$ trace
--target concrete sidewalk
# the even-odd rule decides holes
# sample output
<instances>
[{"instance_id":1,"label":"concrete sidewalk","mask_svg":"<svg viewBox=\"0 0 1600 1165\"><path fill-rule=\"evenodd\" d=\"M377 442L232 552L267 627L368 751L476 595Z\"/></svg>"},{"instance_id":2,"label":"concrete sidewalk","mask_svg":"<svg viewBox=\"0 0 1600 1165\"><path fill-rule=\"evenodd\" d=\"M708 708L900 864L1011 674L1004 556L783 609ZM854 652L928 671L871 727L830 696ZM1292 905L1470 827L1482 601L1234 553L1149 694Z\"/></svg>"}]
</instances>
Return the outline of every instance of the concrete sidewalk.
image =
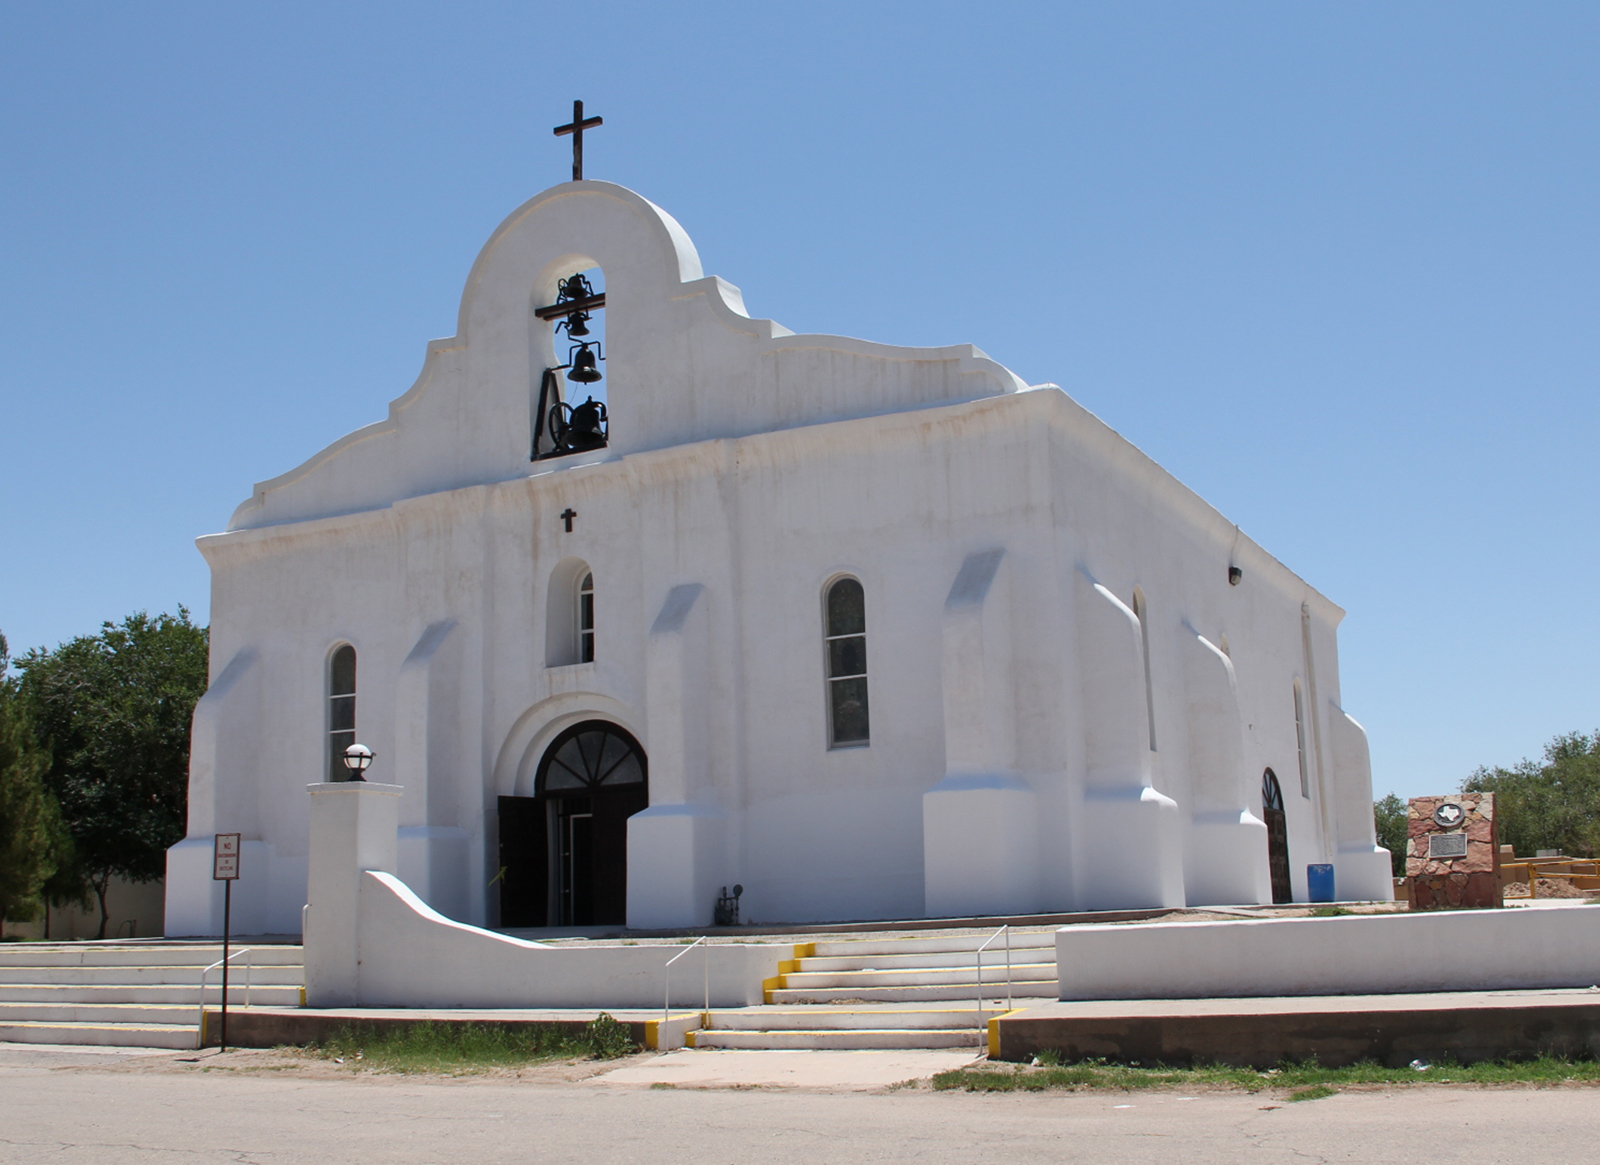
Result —
<instances>
[{"instance_id":1,"label":"concrete sidewalk","mask_svg":"<svg viewBox=\"0 0 1600 1165\"><path fill-rule=\"evenodd\" d=\"M626 1065L584 1080L584 1086L628 1086L710 1088L762 1087L823 1089L833 1091L869 1091L929 1078L934 1074L982 1062L973 1050L855 1050L851 1051L813 1050L703 1050L681 1049Z\"/></svg>"}]
</instances>

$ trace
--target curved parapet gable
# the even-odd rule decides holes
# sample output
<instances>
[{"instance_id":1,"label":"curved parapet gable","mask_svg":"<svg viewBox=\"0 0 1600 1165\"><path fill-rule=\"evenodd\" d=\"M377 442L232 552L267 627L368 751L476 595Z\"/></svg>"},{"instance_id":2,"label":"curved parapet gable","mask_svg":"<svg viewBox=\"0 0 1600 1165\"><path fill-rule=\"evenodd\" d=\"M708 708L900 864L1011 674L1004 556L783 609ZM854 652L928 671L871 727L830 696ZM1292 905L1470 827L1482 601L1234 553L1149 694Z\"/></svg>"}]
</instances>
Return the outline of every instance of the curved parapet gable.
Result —
<instances>
[{"instance_id":1,"label":"curved parapet gable","mask_svg":"<svg viewBox=\"0 0 1600 1165\"><path fill-rule=\"evenodd\" d=\"M404 498L527 475L540 380L545 369L565 362L549 322L535 319L534 309L554 301L560 279L599 266L605 278L605 382L612 441L601 457L996 396L1026 388L1020 379L973 347L903 348L839 336L797 336L777 323L749 316L739 288L703 271L695 246L674 218L634 192L609 183L586 181L554 186L522 206L498 228L478 256L462 294L456 337L430 342L422 371L410 389L390 404L387 418L348 434L286 474L259 484L233 516L229 529L271 525L378 508ZM540 463L540 471L561 468L560 460Z\"/></svg>"}]
</instances>

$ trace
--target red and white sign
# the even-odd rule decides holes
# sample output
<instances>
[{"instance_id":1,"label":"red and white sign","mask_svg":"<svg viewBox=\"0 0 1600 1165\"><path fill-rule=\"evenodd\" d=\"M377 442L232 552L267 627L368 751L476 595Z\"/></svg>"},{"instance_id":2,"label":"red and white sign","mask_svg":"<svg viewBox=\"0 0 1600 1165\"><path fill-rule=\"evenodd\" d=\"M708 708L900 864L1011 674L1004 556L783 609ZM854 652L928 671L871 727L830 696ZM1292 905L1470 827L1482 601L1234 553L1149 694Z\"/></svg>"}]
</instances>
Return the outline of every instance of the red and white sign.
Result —
<instances>
[{"instance_id":1,"label":"red and white sign","mask_svg":"<svg viewBox=\"0 0 1600 1165\"><path fill-rule=\"evenodd\" d=\"M213 880L236 880L239 876L240 848L241 834L237 833L215 835Z\"/></svg>"}]
</instances>

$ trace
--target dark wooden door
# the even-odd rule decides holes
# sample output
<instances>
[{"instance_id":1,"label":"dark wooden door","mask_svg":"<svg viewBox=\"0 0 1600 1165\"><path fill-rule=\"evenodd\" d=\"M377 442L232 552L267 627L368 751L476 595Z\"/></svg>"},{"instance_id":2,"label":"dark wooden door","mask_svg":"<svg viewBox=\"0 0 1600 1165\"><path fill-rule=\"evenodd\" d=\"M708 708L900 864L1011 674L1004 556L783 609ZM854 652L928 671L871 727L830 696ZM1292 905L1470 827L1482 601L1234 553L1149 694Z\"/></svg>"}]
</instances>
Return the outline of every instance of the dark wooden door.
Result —
<instances>
[{"instance_id":1,"label":"dark wooden door","mask_svg":"<svg viewBox=\"0 0 1600 1165\"><path fill-rule=\"evenodd\" d=\"M1262 788L1263 802L1263 818L1268 834L1268 853L1273 903L1285 903L1293 901L1288 847L1286 816L1280 788L1272 769L1268 768L1264 771Z\"/></svg>"},{"instance_id":2,"label":"dark wooden door","mask_svg":"<svg viewBox=\"0 0 1600 1165\"><path fill-rule=\"evenodd\" d=\"M597 788L589 796L559 796L552 798L562 839L562 859L558 868L560 924L582 926L623 925L626 919L627 861L627 820L649 804L642 783L611 789Z\"/></svg>"},{"instance_id":3,"label":"dark wooden door","mask_svg":"<svg viewBox=\"0 0 1600 1165\"><path fill-rule=\"evenodd\" d=\"M499 867L496 885L499 891L499 926L507 928L546 926L549 894L549 855L547 809L544 799L529 797L500 797L498 801Z\"/></svg>"}]
</instances>

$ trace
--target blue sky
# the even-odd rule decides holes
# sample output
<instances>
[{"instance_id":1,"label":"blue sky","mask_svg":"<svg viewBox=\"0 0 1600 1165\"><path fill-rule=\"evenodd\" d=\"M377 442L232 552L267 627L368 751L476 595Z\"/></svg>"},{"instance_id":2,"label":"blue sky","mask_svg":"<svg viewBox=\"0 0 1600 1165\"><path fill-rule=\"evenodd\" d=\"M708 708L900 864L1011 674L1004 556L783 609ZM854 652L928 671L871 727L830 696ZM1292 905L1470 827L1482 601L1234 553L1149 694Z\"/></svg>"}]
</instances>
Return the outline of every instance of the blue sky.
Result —
<instances>
[{"instance_id":1,"label":"blue sky","mask_svg":"<svg viewBox=\"0 0 1600 1165\"><path fill-rule=\"evenodd\" d=\"M1415 795L1452 789L1477 765L1516 762L1557 732L1600 726L1595 500L1600 278L1600 6L1556 3L659 4L7 4L0 7L0 332L0 625L16 650L59 641L141 608L208 610L208 578L192 539L220 529L251 487L374 418L415 379L427 339L453 334L460 286L480 246L510 209L568 175L570 152L550 132L579 96L607 121L587 142L587 173L637 189L681 220L711 271L742 287L750 310L791 327L905 344L974 343L1032 382L1056 381L1349 612L1340 636L1344 702L1371 733L1375 791Z\"/></svg>"}]
</instances>

